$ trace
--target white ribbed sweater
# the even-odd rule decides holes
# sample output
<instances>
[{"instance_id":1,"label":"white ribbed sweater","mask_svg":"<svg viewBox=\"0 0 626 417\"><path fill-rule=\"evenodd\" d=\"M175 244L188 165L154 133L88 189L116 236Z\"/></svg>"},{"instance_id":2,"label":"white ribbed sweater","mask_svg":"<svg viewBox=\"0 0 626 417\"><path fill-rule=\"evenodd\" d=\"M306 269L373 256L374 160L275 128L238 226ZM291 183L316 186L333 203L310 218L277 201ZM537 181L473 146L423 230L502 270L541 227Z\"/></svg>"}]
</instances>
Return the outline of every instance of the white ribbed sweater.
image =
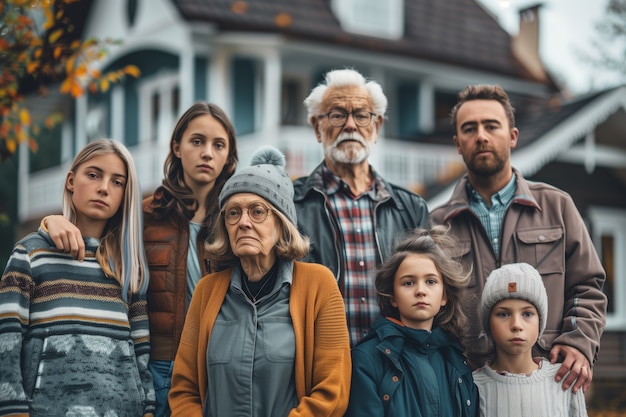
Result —
<instances>
[{"instance_id":1,"label":"white ribbed sweater","mask_svg":"<svg viewBox=\"0 0 626 417\"><path fill-rule=\"evenodd\" d=\"M588 416L584 396L582 389L575 393L570 389L563 391L561 384L553 380L561 364L552 364L543 358L538 369L530 375L510 374L501 374L495 371L486 364L481 368L474 371L473 376L479 391L480 417L569 417Z\"/></svg>"}]
</instances>

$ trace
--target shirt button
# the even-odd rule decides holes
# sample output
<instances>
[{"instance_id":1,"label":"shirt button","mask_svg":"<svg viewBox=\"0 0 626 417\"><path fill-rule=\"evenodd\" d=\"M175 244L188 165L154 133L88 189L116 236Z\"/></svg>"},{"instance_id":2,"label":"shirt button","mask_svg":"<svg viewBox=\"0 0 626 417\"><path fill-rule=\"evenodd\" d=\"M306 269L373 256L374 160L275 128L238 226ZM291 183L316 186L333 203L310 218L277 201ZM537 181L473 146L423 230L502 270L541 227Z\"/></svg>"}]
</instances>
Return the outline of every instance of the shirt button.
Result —
<instances>
[{"instance_id":1,"label":"shirt button","mask_svg":"<svg viewBox=\"0 0 626 417\"><path fill-rule=\"evenodd\" d=\"M396 377L395 374L392 378L393 383L394 382L398 382L399 379L397 375Z\"/></svg>"},{"instance_id":2,"label":"shirt button","mask_svg":"<svg viewBox=\"0 0 626 417\"><path fill-rule=\"evenodd\" d=\"M361 297L360 301L364 303L365 301L366 303L366 298L365 297Z\"/></svg>"},{"instance_id":3,"label":"shirt button","mask_svg":"<svg viewBox=\"0 0 626 417\"><path fill-rule=\"evenodd\" d=\"M391 352L390 349L386 348L388 349L385 349L385 353L388 354L392 353Z\"/></svg>"},{"instance_id":4,"label":"shirt button","mask_svg":"<svg viewBox=\"0 0 626 417\"><path fill-rule=\"evenodd\" d=\"M389 401L390 397L388 394L384 394L383 396L383 400L385 401Z\"/></svg>"},{"instance_id":5,"label":"shirt button","mask_svg":"<svg viewBox=\"0 0 626 417\"><path fill-rule=\"evenodd\" d=\"M461 377L458 378L458 383L461 384L462 384L463 381Z\"/></svg>"},{"instance_id":6,"label":"shirt button","mask_svg":"<svg viewBox=\"0 0 626 417\"><path fill-rule=\"evenodd\" d=\"M359 229L358 227L356 230L357 233L360 233L361 231L360 227Z\"/></svg>"},{"instance_id":7,"label":"shirt button","mask_svg":"<svg viewBox=\"0 0 626 417\"><path fill-rule=\"evenodd\" d=\"M359 261L359 266L364 266L364 261Z\"/></svg>"},{"instance_id":8,"label":"shirt button","mask_svg":"<svg viewBox=\"0 0 626 417\"><path fill-rule=\"evenodd\" d=\"M467 406L470 406L471 404L471 400L467 400L466 402Z\"/></svg>"},{"instance_id":9,"label":"shirt button","mask_svg":"<svg viewBox=\"0 0 626 417\"><path fill-rule=\"evenodd\" d=\"M546 240L546 237L544 235L540 235L538 238L538 240L542 242Z\"/></svg>"}]
</instances>

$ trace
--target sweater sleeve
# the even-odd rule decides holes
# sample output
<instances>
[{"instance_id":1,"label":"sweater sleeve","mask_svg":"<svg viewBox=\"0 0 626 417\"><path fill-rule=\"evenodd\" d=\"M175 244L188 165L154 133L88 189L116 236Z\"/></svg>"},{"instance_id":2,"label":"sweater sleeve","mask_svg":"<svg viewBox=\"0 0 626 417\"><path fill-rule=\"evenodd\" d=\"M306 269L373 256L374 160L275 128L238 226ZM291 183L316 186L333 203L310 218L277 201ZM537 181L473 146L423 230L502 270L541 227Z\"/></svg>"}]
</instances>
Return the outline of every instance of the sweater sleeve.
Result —
<instances>
[{"instance_id":1,"label":"sweater sleeve","mask_svg":"<svg viewBox=\"0 0 626 417\"><path fill-rule=\"evenodd\" d=\"M171 387L168 399L172 417L202 417L202 404L199 375L202 371L197 367L206 366L198 358L200 346L200 331L202 315L202 306L205 301L202 295L205 282L201 281L194 292L185 321L181 338L174 364Z\"/></svg>"},{"instance_id":2,"label":"sweater sleeve","mask_svg":"<svg viewBox=\"0 0 626 417\"><path fill-rule=\"evenodd\" d=\"M149 329L147 311L147 302L145 296L134 295L129 308L129 318L131 329L131 337L133 338L135 354L139 373L143 387L145 399L144 408L144 416L152 416L155 411L155 391L154 389L152 375L148 368L148 363L150 355L150 348Z\"/></svg>"},{"instance_id":3,"label":"sweater sleeve","mask_svg":"<svg viewBox=\"0 0 626 417\"><path fill-rule=\"evenodd\" d=\"M316 280L317 291L307 291L303 286L298 287L305 292L297 295L300 300L304 297L315 297L315 306L314 323L306 323L306 327L304 344L308 349L312 349L311 363L305 364L305 368L312 367L310 381L306 382L307 388L304 396L300 397L300 401L297 407L290 412L289 417L307 416L311 417L322 416L343 416L348 404L350 387L351 369L349 338L345 316L344 303L333 275L327 268L315 265L312 276L294 276L294 279L307 280ZM303 325L294 323L294 330ZM307 322L314 317L307 317Z\"/></svg>"},{"instance_id":4,"label":"sweater sleeve","mask_svg":"<svg viewBox=\"0 0 626 417\"><path fill-rule=\"evenodd\" d=\"M24 385L25 381L21 366L23 361L30 362L31 358L22 358L22 347L24 336L29 324L30 296L34 287L32 280L30 258L26 248L18 244L14 249L0 280L0 393L0 416L29 416L29 399L25 392Z\"/></svg>"}]
</instances>

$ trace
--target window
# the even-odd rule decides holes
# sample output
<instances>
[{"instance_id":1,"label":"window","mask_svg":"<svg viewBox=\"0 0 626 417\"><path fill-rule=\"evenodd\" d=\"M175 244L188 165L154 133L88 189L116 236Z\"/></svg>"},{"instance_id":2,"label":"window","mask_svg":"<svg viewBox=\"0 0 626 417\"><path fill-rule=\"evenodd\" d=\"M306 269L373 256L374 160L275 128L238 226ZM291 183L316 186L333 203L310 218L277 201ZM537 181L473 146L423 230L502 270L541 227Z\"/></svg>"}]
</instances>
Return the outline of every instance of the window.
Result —
<instances>
[{"instance_id":1,"label":"window","mask_svg":"<svg viewBox=\"0 0 626 417\"><path fill-rule=\"evenodd\" d=\"M396 93L397 101L397 107L396 111L397 115L397 136L402 139L414 139L418 137L420 133L419 124L419 88L417 84L413 82L402 82L398 84Z\"/></svg>"},{"instance_id":2,"label":"window","mask_svg":"<svg viewBox=\"0 0 626 417\"><path fill-rule=\"evenodd\" d=\"M590 211L590 220L592 228L592 237L607 275L604 291L608 299L607 321L606 330L626 330L626 258L622 254L626 253L626 211L622 210L592 207Z\"/></svg>"},{"instance_id":3,"label":"window","mask_svg":"<svg viewBox=\"0 0 626 417\"><path fill-rule=\"evenodd\" d=\"M245 58L235 58L233 61L233 86L232 86L234 109L234 121L235 129L238 135L248 134L253 132L255 128L255 106L257 95L255 90L257 73L255 61Z\"/></svg>"},{"instance_id":4,"label":"window","mask_svg":"<svg viewBox=\"0 0 626 417\"><path fill-rule=\"evenodd\" d=\"M404 0L332 0L331 5L332 9L344 30L352 33L391 39L399 39L403 36L404 20Z\"/></svg>"},{"instance_id":5,"label":"window","mask_svg":"<svg viewBox=\"0 0 626 417\"><path fill-rule=\"evenodd\" d=\"M299 78L290 76L285 76L282 81L281 95L281 125L301 125L306 123L305 109L303 103L306 92L306 77Z\"/></svg>"},{"instance_id":6,"label":"window","mask_svg":"<svg viewBox=\"0 0 626 417\"><path fill-rule=\"evenodd\" d=\"M178 119L179 105L180 98L178 76L175 74L170 75L158 74L157 76L142 83L140 90L140 111L140 141L168 143L172 129Z\"/></svg>"}]
</instances>

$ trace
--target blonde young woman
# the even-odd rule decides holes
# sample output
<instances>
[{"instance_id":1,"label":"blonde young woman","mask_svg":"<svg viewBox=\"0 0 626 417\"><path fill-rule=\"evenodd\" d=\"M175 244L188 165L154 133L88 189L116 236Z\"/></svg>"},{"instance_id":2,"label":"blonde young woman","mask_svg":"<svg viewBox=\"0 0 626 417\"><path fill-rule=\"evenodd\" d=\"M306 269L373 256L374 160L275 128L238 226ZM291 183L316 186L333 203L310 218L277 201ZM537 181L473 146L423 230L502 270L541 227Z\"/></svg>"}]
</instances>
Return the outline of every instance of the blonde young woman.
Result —
<instances>
[{"instance_id":1,"label":"blonde young woman","mask_svg":"<svg viewBox=\"0 0 626 417\"><path fill-rule=\"evenodd\" d=\"M0 397L0 415L27 415L31 417L70 415L97 415L140 416L153 414L155 397L151 373L148 369L149 341L146 294L148 281L141 226L141 197L134 164L128 150L119 142L103 139L90 143L78 153L67 174L63 192L63 216L80 230L85 249L85 257L82 263L57 249L47 233L42 229L27 236L16 244L0 281L0 379L3 393Z\"/></svg>"},{"instance_id":2,"label":"blonde young woman","mask_svg":"<svg viewBox=\"0 0 626 417\"><path fill-rule=\"evenodd\" d=\"M173 366L190 300L197 283L202 276L220 269L215 260L211 259L204 248L204 242L212 240L211 231L218 216L218 196L225 183L235 172L238 160L234 127L224 111L215 104L198 102L186 110L176 123L171 136L169 150L164 166L164 177L161 185L143 201L144 225L143 233L150 276L148 291L148 312L150 324L151 352L149 367L153 375L157 401L155 417L168 417L170 413L167 397L169 391ZM47 216L43 222L58 248L67 251L81 259L83 255L80 236L76 228L60 216Z\"/></svg>"}]
</instances>

